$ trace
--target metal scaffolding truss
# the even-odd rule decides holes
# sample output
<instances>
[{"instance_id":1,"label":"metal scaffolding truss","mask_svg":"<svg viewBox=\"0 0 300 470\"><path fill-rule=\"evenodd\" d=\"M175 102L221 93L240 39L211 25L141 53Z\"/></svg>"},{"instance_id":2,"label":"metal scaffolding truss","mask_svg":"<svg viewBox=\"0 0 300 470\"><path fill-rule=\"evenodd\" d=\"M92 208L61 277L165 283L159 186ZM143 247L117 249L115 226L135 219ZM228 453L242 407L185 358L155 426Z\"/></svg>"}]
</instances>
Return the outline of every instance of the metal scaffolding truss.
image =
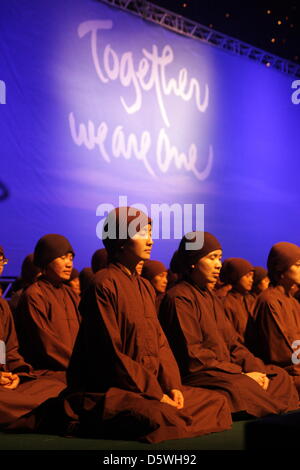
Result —
<instances>
[{"instance_id":1,"label":"metal scaffolding truss","mask_svg":"<svg viewBox=\"0 0 300 470\"><path fill-rule=\"evenodd\" d=\"M292 62L274 55L243 42L239 40L218 32L175 13L171 12L145 0L97 0L103 3L117 7L135 14L145 19L158 24L175 32L213 45L237 55L241 56L245 56L262 64L267 67L274 68L282 72L295 77L300 77L300 66Z\"/></svg>"},{"instance_id":2,"label":"metal scaffolding truss","mask_svg":"<svg viewBox=\"0 0 300 470\"><path fill-rule=\"evenodd\" d=\"M1 286L3 291L2 293L2 297L7 300L9 300L11 297L13 285L17 279L17 277L15 276L2 276L1 279Z\"/></svg>"}]
</instances>

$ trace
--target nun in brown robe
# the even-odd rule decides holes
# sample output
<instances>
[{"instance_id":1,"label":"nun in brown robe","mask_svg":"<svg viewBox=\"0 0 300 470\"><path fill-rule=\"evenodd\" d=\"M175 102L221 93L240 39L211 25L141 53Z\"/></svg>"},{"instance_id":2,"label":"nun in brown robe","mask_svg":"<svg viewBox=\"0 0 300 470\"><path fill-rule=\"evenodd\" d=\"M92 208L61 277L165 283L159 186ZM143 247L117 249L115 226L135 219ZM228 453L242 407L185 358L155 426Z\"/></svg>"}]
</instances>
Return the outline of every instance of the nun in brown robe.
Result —
<instances>
[{"instance_id":1,"label":"nun in brown robe","mask_svg":"<svg viewBox=\"0 0 300 470\"><path fill-rule=\"evenodd\" d=\"M178 263L185 278L167 292L161 306L159 318L179 366L183 383L189 385L209 388L224 394L227 398L232 412L240 415L259 417L274 413L280 413L298 408L298 399L297 392L291 379L283 369L277 367L265 365L262 360L256 357L241 343L237 334L225 315L223 304L209 288L209 284L213 282L219 276L222 252L220 244L216 238L208 232L204 232L204 243L202 248L194 250L186 248L187 237L183 237L178 250ZM200 232L192 232L196 237Z\"/></svg>"},{"instance_id":2,"label":"nun in brown robe","mask_svg":"<svg viewBox=\"0 0 300 470\"><path fill-rule=\"evenodd\" d=\"M95 273L102 269L106 268L108 264L108 257L107 252L105 248L103 248L95 251L92 256L91 261L91 266L93 273Z\"/></svg>"},{"instance_id":3,"label":"nun in brown robe","mask_svg":"<svg viewBox=\"0 0 300 470\"><path fill-rule=\"evenodd\" d=\"M65 282L69 280L72 271L74 251L68 240L60 234L47 234L37 242L34 253L34 263L41 268L43 275L22 294L18 305L16 319L16 327L20 345L20 351L26 360L36 369L46 369L54 371L66 371L72 352L79 328L80 316L78 309L79 297Z\"/></svg>"},{"instance_id":4,"label":"nun in brown robe","mask_svg":"<svg viewBox=\"0 0 300 470\"><path fill-rule=\"evenodd\" d=\"M231 290L227 294L223 299L223 303L226 315L240 337L242 341L248 343L251 339L252 332L253 300L249 293L252 289L254 268L250 262L242 258L229 258L224 261L220 273L220 280L223 282L232 286Z\"/></svg>"},{"instance_id":5,"label":"nun in brown robe","mask_svg":"<svg viewBox=\"0 0 300 470\"><path fill-rule=\"evenodd\" d=\"M275 364L285 369L292 377L300 394L300 340L300 305L291 293L292 286L300 282L300 247L294 244L286 242L279 242L271 248L268 258L268 271L271 284L258 298L254 311L256 342L256 348L255 352L268 364Z\"/></svg>"},{"instance_id":6,"label":"nun in brown robe","mask_svg":"<svg viewBox=\"0 0 300 470\"><path fill-rule=\"evenodd\" d=\"M94 277L94 274L91 267L86 267L82 269L79 274L80 285L81 297L82 297L86 290L92 285L92 281Z\"/></svg>"},{"instance_id":7,"label":"nun in brown robe","mask_svg":"<svg viewBox=\"0 0 300 470\"><path fill-rule=\"evenodd\" d=\"M41 274L40 270L41 269L34 265L33 260L33 252L25 257L22 263L21 270L21 274L20 278L16 282L18 287L13 286L13 292L11 297L9 301L9 305L11 309L13 314L15 314L18 303L21 296L25 289L36 281Z\"/></svg>"},{"instance_id":8,"label":"nun in brown robe","mask_svg":"<svg viewBox=\"0 0 300 470\"><path fill-rule=\"evenodd\" d=\"M225 298L232 288L231 284L226 284L221 281L220 278L218 278L215 284L213 289L214 289L215 294L218 298L222 300Z\"/></svg>"},{"instance_id":9,"label":"nun in brown robe","mask_svg":"<svg viewBox=\"0 0 300 470\"><path fill-rule=\"evenodd\" d=\"M261 293L269 287L270 281L269 277L268 276L268 271L264 268L260 266L255 266L254 268L253 283L252 288L250 292L247 297L247 303L249 304L252 315L253 317L254 307L257 299Z\"/></svg>"},{"instance_id":10,"label":"nun in brown robe","mask_svg":"<svg viewBox=\"0 0 300 470\"><path fill-rule=\"evenodd\" d=\"M154 288L156 295L155 302L157 313L159 310L160 304L165 294L167 288L168 282L168 270L162 262L155 260L146 260L143 265L142 276L150 282Z\"/></svg>"},{"instance_id":11,"label":"nun in brown robe","mask_svg":"<svg viewBox=\"0 0 300 470\"><path fill-rule=\"evenodd\" d=\"M255 266L254 269L253 283L252 288L250 294L257 297L265 290L269 287L270 281L267 270L261 266Z\"/></svg>"},{"instance_id":12,"label":"nun in brown robe","mask_svg":"<svg viewBox=\"0 0 300 470\"><path fill-rule=\"evenodd\" d=\"M227 402L221 394L205 390L182 386L177 365L157 318L154 301L155 293L151 284L136 273L136 264L142 259L149 259L153 242L151 238L151 220L143 213L133 208L123 207L111 212L104 227L105 231L115 219L117 235L107 236L103 241L109 254L110 263L108 267L98 272L95 277L94 285L85 295L80 305L82 320L80 330L69 369L69 390L64 402L66 414L75 433L79 435L110 438L137 439L149 442L158 442L163 440L196 436L226 429L231 425L231 416ZM138 221L135 230L130 232L130 227L134 221Z\"/></svg>"},{"instance_id":13,"label":"nun in brown robe","mask_svg":"<svg viewBox=\"0 0 300 470\"><path fill-rule=\"evenodd\" d=\"M18 348L19 347L14 325L12 314L8 304L4 299L0 298L0 429L3 430L35 431L41 418L34 415L41 405L46 403L50 399L56 398L65 387L63 376L59 373L53 373L46 371L34 371L30 365L26 363L20 354Z\"/></svg>"}]
</instances>

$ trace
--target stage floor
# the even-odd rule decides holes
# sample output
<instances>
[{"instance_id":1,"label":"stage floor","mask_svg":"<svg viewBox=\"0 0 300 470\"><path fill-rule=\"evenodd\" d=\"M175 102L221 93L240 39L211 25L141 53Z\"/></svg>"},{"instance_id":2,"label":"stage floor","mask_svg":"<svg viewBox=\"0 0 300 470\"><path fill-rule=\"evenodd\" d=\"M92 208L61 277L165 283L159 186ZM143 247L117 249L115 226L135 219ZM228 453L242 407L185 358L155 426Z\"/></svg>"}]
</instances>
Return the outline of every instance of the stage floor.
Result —
<instances>
[{"instance_id":1,"label":"stage floor","mask_svg":"<svg viewBox=\"0 0 300 470\"><path fill-rule=\"evenodd\" d=\"M68 438L52 435L28 434L12 434L0 433L0 450L8 450L25 451L40 450L44 451L51 450L75 451L86 450L92 451L103 450L122 450L126 451L131 450L197 450L241 450L245 448L244 440L245 422L241 421L233 423L232 429L195 438L184 439L165 441L158 444L147 444L131 441L93 439L73 438Z\"/></svg>"},{"instance_id":2,"label":"stage floor","mask_svg":"<svg viewBox=\"0 0 300 470\"><path fill-rule=\"evenodd\" d=\"M110 453L141 451L156 452L162 450L167 452L188 451L229 451L274 449L278 450L285 449L297 449L300 433L300 410L280 415L275 415L263 418L244 421L235 421L230 430L194 438L164 441L158 444L149 444L133 441L96 439L65 437L55 435L37 434L0 433L0 455L7 454L11 452L16 455L20 453L28 454L32 451L40 451L47 454L63 453L95 453L99 452L102 456Z\"/></svg>"}]
</instances>

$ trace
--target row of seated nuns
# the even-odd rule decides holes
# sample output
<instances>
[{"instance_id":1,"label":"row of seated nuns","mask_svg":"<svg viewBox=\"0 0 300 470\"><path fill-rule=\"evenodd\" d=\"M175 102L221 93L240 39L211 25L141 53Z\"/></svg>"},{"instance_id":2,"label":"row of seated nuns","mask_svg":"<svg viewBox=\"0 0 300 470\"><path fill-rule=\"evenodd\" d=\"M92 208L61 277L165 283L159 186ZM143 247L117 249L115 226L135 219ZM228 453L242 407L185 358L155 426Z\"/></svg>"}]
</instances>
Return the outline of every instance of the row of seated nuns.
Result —
<instances>
[{"instance_id":1,"label":"row of seated nuns","mask_svg":"<svg viewBox=\"0 0 300 470\"><path fill-rule=\"evenodd\" d=\"M195 242L200 233L196 232L184 236L172 258L169 272L161 262L150 259L153 242L151 236L151 219L141 211L122 206L108 215L104 229L107 237L103 239L105 249L97 250L92 257L92 268L85 268L80 274L73 269L74 249L63 235L51 234L43 236L37 243L33 254L24 259L21 276L11 300L11 309L6 301L0 297L0 427L2 431L52 433L63 435L136 440L153 443L165 440L198 436L229 429L233 420L257 418L299 409L300 379L300 364L294 342L300 339L300 306L296 291L300 281L300 247L290 242L279 242L271 248L267 262L268 271L254 267L243 258L229 258L222 263L222 245L213 235L204 231L204 243L200 249L190 249L192 235ZM2 247L0 253L0 275L7 261ZM110 224L115 224L114 236L109 235ZM127 232L127 238L117 236Z\"/></svg>"}]
</instances>

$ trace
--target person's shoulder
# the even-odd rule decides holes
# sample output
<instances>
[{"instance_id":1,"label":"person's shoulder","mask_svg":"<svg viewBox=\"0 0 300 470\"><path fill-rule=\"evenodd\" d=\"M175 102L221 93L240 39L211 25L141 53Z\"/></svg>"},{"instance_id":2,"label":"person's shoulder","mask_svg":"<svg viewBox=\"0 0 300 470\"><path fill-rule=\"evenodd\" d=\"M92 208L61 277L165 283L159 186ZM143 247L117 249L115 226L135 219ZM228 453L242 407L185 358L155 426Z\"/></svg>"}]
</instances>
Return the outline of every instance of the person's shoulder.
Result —
<instances>
[{"instance_id":1,"label":"person's shoulder","mask_svg":"<svg viewBox=\"0 0 300 470\"><path fill-rule=\"evenodd\" d=\"M12 313L9 305L6 299L0 297L0 321L3 327L10 318L12 318ZM1 331L1 327L0 329Z\"/></svg>"},{"instance_id":2,"label":"person's shoulder","mask_svg":"<svg viewBox=\"0 0 300 470\"><path fill-rule=\"evenodd\" d=\"M240 302L244 300L245 296L249 295L247 294L243 294L239 292L236 290L233 289L229 291L225 297L225 298L234 299L236 301Z\"/></svg>"},{"instance_id":3,"label":"person's shoulder","mask_svg":"<svg viewBox=\"0 0 300 470\"><path fill-rule=\"evenodd\" d=\"M111 264L106 268L100 270L100 271L96 272L92 281L92 287L98 291L102 290L106 291L107 290L117 290L119 286L123 284L126 279L126 275L117 265Z\"/></svg>"},{"instance_id":4,"label":"person's shoulder","mask_svg":"<svg viewBox=\"0 0 300 470\"><path fill-rule=\"evenodd\" d=\"M95 273L92 282L95 286L101 284L106 281L116 279L114 278L119 277L120 273L119 270L115 269L115 265L109 265L109 266L100 270Z\"/></svg>"},{"instance_id":5,"label":"person's shoulder","mask_svg":"<svg viewBox=\"0 0 300 470\"><path fill-rule=\"evenodd\" d=\"M29 285L26 289L24 289L21 295L21 297L28 297L41 293L42 290L46 288L46 283L42 280L38 280L33 283Z\"/></svg>"},{"instance_id":6,"label":"person's shoulder","mask_svg":"<svg viewBox=\"0 0 300 470\"><path fill-rule=\"evenodd\" d=\"M282 294L275 288L271 286L263 291L264 292L261 292L257 298L257 302L260 303L272 303L275 301L279 300L282 296Z\"/></svg>"},{"instance_id":7,"label":"person's shoulder","mask_svg":"<svg viewBox=\"0 0 300 470\"><path fill-rule=\"evenodd\" d=\"M9 304L8 304L7 300L2 297L0 297L0 311L1 311L5 312L10 310Z\"/></svg>"},{"instance_id":8,"label":"person's shoulder","mask_svg":"<svg viewBox=\"0 0 300 470\"><path fill-rule=\"evenodd\" d=\"M222 299L222 304L227 307L229 307L233 305L237 305L240 304L243 299L242 295L237 293L238 292L228 292L226 296ZM218 296L214 293L216 297Z\"/></svg>"},{"instance_id":9,"label":"person's shoulder","mask_svg":"<svg viewBox=\"0 0 300 470\"><path fill-rule=\"evenodd\" d=\"M283 307L287 300L287 296L276 287L271 286L262 292L257 298L254 309L255 311L260 313L265 312L265 314L274 314L276 311L276 315L281 312Z\"/></svg>"},{"instance_id":10,"label":"person's shoulder","mask_svg":"<svg viewBox=\"0 0 300 470\"><path fill-rule=\"evenodd\" d=\"M194 290L193 286L186 281L183 280L176 283L176 284L166 291L166 295L169 299L184 298L189 299L193 297L194 297Z\"/></svg>"},{"instance_id":11,"label":"person's shoulder","mask_svg":"<svg viewBox=\"0 0 300 470\"><path fill-rule=\"evenodd\" d=\"M139 275L137 275L137 279L140 284L149 292L154 299L156 298L156 295L155 290L150 281L147 279Z\"/></svg>"},{"instance_id":12,"label":"person's shoulder","mask_svg":"<svg viewBox=\"0 0 300 470\"><path fill-rule=\"evenodd\" d=\"M0 304L1 306L5 306L7 304L7 300L2 297L0 297Z\"/></svg>"},{"instance_id":13,"label":"person's shoulder","mask_svg":"<svg viewBox=\"0 0 300 470\"><path fill-rule=\"evenodd\" d=\"M147 286L145 287L151 286L152 286L152 285L149 280L138 274L137 273L136 277L139 283L142 283L140 284Z\"/></svg>"},{"instance_id":14,"label":"person's shoulder","mask_svg":"<svg viewBox=\"0 0 300 470\"><path fill-rule=\"evenodd\" d=\"M70 286L66 284L62 284L62 289L67 292L70 297L76 302L79 303L80 298L79 294L74 291Z\"/></svg>"},{"instance_id":15,"label":"person's shoulder","mask_svg":"<svg viewBox=\"0 0 300 470\"><path fill-rule=\"evenodd\" d=\"M38 279L40 280L37 280L33 283L23 290L22 294L21 294L19 302L27 302L34 301L40 299L44 302L48 301L48 296L51 295L52 289L50 283L43 279Z\"/></svg>"},{"instance_id":16,"label":"person's shoulder","mask_svg":"<svg viewBox=\"0 0 300 470\"><path fill-rule=\"evenodd\" d=\"M299 310L300 313L300 303L296 297L294 296L293 296L291 297L290 298L291 303Z\"/></svg>"}]
</instances>

